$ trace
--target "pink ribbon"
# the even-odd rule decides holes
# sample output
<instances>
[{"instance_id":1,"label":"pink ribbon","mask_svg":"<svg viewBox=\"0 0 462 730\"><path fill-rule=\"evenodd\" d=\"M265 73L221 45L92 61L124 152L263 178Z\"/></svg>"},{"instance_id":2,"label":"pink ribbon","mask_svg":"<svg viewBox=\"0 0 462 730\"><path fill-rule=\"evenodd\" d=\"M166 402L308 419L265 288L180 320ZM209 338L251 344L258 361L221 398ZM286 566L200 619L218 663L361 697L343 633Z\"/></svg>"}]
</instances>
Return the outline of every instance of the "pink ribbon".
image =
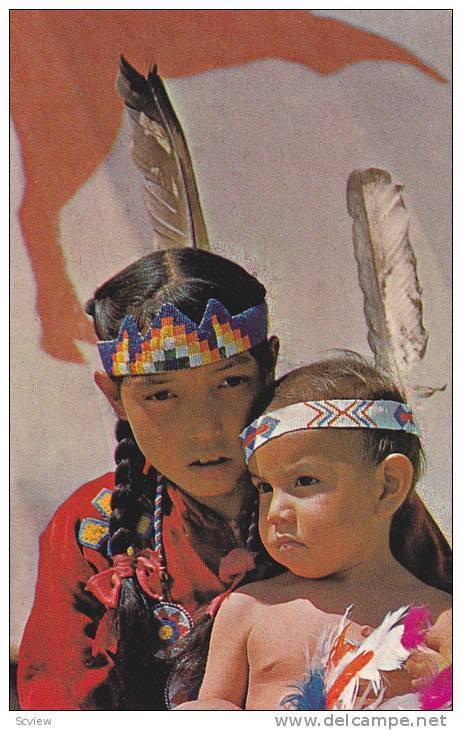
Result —
<instances>
[{"instance_id":1,"label":"pink ribbon","mask_svg":"<svg viewBox=\"0 0 462 730\"><path fill-rule=\"evenodd\" d=\"M224 592L216 596L210 603L207 609L206 613L213 618L223 602L238 586L249 571L255 568L255 557L256 553L251 552L245 548L235 548L222 558L219 567L219 576L223 583L232 581L231 586Z\"/></svg>"},{"instance_id":2,"label":"pink ribbon","mask_svg":"<svg viewBox=\"0 0 462 730\"><path fill-rule=\"evenodd\" d=\"M136 576L140 586L147 595L156 599L162 597L158 592L158 583L161 567L160 561L155 551L147 548L135 556L120 554L114 556L112 566L94 575L87 581L85 589L89 591L107 608L117 608L122 582L125 578Z\"/></svg>"}]
</instances>

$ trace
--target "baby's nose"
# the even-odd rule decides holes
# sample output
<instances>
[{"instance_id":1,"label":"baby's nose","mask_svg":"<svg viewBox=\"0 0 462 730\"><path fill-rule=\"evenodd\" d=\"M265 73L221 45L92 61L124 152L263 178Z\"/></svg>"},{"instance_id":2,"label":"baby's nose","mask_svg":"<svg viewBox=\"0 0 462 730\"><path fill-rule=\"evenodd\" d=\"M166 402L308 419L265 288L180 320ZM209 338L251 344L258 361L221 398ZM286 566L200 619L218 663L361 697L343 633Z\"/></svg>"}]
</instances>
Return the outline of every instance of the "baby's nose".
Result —
<instances>
[{"instance_id":1,"label":"baby's nose","mask_svg":"<svg viewBox=\"0 0 462 730\"><path fill-rule=\"evenodd\" d=\"M287 524L294 524L296 521L296 516L295 511L285 495L273 495L273 496L267 516L268 522L276 526L286 523Z\"/></svg>"}]
</instances>

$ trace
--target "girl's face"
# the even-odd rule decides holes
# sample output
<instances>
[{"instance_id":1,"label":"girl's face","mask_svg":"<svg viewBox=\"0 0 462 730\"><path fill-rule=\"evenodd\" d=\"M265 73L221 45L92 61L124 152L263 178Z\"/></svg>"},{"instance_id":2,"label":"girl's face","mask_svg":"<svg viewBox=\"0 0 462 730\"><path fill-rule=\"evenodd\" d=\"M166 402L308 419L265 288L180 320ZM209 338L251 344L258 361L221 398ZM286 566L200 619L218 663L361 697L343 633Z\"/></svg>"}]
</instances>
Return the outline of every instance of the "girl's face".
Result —
<instances>
[{"instance_id":1,"label":"girl's face","mask_svg":"<svg viewBox=\"0 0 462 730\"><path fill-rule=\"evenodd\" d=\"M153 375L125 377L121 386L120 397L125 415L130 423L139 448L157 470L187 493L197 498L222 495L234 489L238 480L244 473L245 467L238 435L249 419L253 401L263 386L257 362L248 352L205 366Z\"/></svg>"},{"instance_id":2,"label":"girl's face","mask_svg":"<svg viewBox=\"0 0 462 730\"><path fill-rule=\"evenodd\" d=\"M361 460L358 434L322 431L303 431L286 434L263 445L252 455L249 464L252 480L259 493L259 529L263 544L273 559L297 575L309 578L319 578L338 573L367 561L376 551L377 519L376 506L380 489L376 476L376 466Z\"/></svg>"}]
</instances>

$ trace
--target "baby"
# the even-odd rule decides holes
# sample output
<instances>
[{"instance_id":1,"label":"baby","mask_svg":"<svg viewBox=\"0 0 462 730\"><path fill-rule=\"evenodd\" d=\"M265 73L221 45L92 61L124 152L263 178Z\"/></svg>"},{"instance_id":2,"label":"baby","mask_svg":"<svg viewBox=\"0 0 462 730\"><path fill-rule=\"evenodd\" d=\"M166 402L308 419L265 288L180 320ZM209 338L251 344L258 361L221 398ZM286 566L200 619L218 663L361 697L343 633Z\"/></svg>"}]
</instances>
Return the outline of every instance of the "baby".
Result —
<instances>
[{"instance_id":1,"label":"baby","mask_svg":"<svg viewBox=\"0 0 462 730\"><path fill-rule=\"evenodd\" d=\"M451 600L448 594L423 584L395 560L390 549L390 523L421 475L423 453L413 416L393 382L360 358L349 354L300 368L282 378L265 413L240 434L252 480L259 495L259 531L264 547L273 559L287 568L287 572L237 590L224 601L215 619L205 674L198 701L183 705L180 709L350 709L381 704L384 709L423 708L416 690L415 674L400 669L417 642L409 638L429 626L429 620L446 623ZM441 679L451 658L433 654L430 662L414 662L426 680L429 671ZM403 706L390 698L403 697ZM433 692L447 692L447 684Z\"/></svg>"}]
</instances>

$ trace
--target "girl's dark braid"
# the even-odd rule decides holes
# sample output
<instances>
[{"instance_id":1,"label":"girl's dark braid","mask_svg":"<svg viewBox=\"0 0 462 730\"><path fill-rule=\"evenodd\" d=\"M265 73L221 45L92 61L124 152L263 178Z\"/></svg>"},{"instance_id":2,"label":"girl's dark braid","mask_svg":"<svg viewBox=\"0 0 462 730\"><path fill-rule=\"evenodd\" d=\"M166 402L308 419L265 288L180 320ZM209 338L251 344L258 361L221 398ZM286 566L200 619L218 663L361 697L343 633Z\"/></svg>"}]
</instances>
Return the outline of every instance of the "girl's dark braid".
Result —
<instances>
[{"instance_id":1,"label":"girl's dark braid","mask_svg":"<svg viewBox=\"0 0 462 730\"><path fill-rule=\"evenodd\" d=\"M124 580L116 612L116 622L118 637L118 649L114 659L115 686L118 699L117 709L126 710L151 709L164 709L163 689L167 676L167 666L154 657L159 647L158 626L152 612L152 600L146 597L134 576ZM119 419L116 428L117 446L115 454L116 466L110 525L111 553L115 555L126 552L130 548L144 548L151 539L151 535L144 538L138 533L137 528L140 517L147 513L152 515L156 480L156 472L151 468L148 476L143 474L145 459L136 442L129 423Z\"/></svg>"},{"instance_id":2,"label":"girl's dark braid","mask_svg":"<svg viewBox=\"0 0 462 730\"><path fill-rule=\"evenodd\" d=\"M153 513L153 503L148 491L152 491L152 482L147 480L143 473L145 459L136 442L128 421L119 420L116 427L116 435L118 443L115 453L115 460L117 465L115 473L115 487L112 497L112 512L110 521L111 551L113 555L126 552L129 547L142 547L142 539L137 532L137 527L140 517L145 513Z\"/></svg>"}]
</instances>

